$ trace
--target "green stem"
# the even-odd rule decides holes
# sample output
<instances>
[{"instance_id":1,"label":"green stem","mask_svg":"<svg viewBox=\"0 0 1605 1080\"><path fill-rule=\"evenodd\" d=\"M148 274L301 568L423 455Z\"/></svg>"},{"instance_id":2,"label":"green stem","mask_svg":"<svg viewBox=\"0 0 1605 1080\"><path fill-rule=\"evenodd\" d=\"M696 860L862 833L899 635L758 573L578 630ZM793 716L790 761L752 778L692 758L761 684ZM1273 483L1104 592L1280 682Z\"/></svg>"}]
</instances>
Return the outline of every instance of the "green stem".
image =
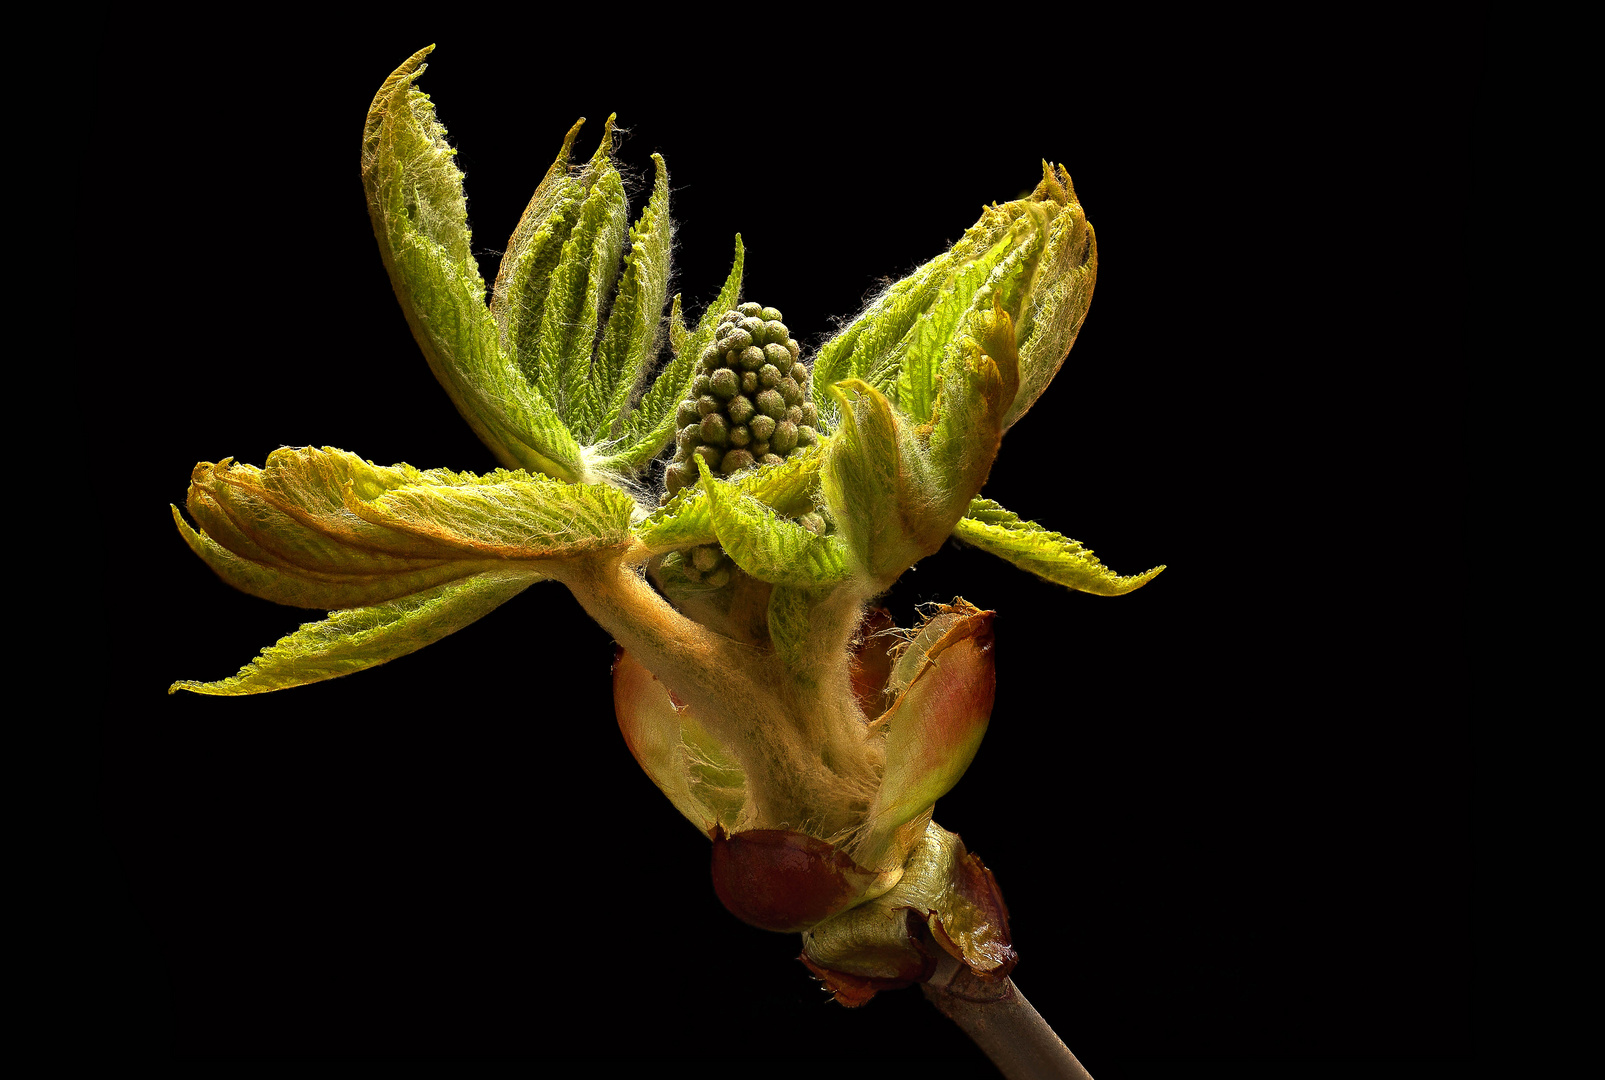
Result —
<instances>
[{"instance_id":1,"label":"green stem","mask_svg":"<svg viewBox=\"0 0 1605 1080\"><path fill-rule=\"evenodd\" d=\"M724 636L682 615L647 583L626 557L615 553L608 557L554 562L554 576L566 584L591 617L662 682L735 757L747 775L747 788L761 819L796 826L808 819L820 794L835 795L823 773L816 741L796 736L797 703L789 700L789 680L775 668L773 653ZM804 718L817 724L819 716Z\"/></svg>"},{"instance_id":2,"label":"green stem","mask_svg":"<svg viewBox=\"0 0 1605 1080\"><path fill-rule=\"evenodd\" d=\"M998 982L984 982L955 962L945 965L921 988L928 999L965 1031L1008 1080L1093 1080L1085 1068L1008 977Z\"/></svg>"}]
</instances>

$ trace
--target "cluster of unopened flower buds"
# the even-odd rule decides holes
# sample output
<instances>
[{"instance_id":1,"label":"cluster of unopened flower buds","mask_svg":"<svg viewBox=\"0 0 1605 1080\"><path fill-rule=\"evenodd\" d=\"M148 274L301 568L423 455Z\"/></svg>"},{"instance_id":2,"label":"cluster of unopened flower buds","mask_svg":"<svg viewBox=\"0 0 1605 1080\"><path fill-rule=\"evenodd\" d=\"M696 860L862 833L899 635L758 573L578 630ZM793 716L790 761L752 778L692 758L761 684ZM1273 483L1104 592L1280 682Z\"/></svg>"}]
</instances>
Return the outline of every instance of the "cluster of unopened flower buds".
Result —
<instances>
[{"instance_id":1,"label":"cluster of unopened flower buds","mask_svg":"<svg viewBox=\"0 0 1605 1080\"><path fill-rule=\"evenodd\" d=\"M690 397L678 407L675 457L665 473L663 503L699 478L693 457L701 456L714 474L729 475L757 465L778 464L792 453L817 443L818 411L810 399L808 369L799 359L800 348L787 329L778 310L748 302L722 315L714 343L703 350Z\"/></svg>"}]
</instances>

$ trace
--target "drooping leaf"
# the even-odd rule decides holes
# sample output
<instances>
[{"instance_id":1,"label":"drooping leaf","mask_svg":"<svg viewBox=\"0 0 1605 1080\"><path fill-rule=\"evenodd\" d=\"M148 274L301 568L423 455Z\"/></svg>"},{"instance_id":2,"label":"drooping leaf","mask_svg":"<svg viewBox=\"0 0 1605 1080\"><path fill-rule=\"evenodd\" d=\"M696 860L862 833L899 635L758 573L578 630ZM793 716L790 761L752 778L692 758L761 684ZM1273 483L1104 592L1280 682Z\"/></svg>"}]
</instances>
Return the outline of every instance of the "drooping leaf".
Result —
<instances>
[{"instance_id":1,"label":"drooping leaf","mask_svg":"<svg viewBox=\"0 0 1605 1080\"><path fill-rule=\"evenodd\" d=\"M471 427L505 466L539 471L563 480L576 480L583 472L578 445L551 405L503 350L500 329L485 304L485 287L472 254L460 171L428 96L413 88L432 46L412 56L388 78L375 97L363 132L362 173L371 217L383 261L408 322L434 374Z\"/></svg>"},{"instance_id":2,"label":"drooping leaf","mask_svg":"<svg viewBox=\"0 0 1605 1080\"><path fill-rule=\"evenodd\" d=\"M180 681L170 686L169 693L184 690L210 695L233 696L261 693L326 680L376 666L418 650L475 621L543 577L537 566L526 564L487 570L383 603L331 613L327 620L307 624L269 648L236 675L216 682Z\"/></svg>"},{"instance_id":3,"label":"drooping leaf","mask_svg":"<svg viewBox=\"0 0 1605 1080\"><path fill-rule=\"evenodd\" d=\"M414 593L494 567L494 560L444 559L405 560L374 553L373 569L330 572L287 563L259 551L256 558L243 557L218 542L205 532L192 529L175 506L171 508L174 521L189 547L228 584L251 595L290 606L327 610L362 606Z\"/></svg>"},{"instance_id":4,"label":"drooping leaf","mask_svg":"<svg viewBox=\"0 0 1605 1080\"><path fill-rule=\"evenodd\" d=\"M993 554L1045 579L1076 590L1104 596L1122 595L1141 587L1166 568L1162 565L1133 576L1118 576L1100 563L1091 551L1076 541L1019 517L991 499L974 499L966 515L955 526L954 534L958 539Z\"/></svg>"},{"instance_id":5,"label":"drooping leaf","mask_svg":"<svg viewBox=\"0 0 1605 1080\"><path fill-rule=\"evenodd\" d=\"M632 501L622 493L602 485L567 485L541 476L499 470L481 477L440 470L421 471L406 465L376 466L348 452L327 448L280 448L261 469L227 461L197 465L186 503L199 528L191 529L174 509L175 522L193 550L232 586L276 602L332 610L358 607L397 598L504 564L507 559L552 559L627 542Z\"/></svg>"},{"instance_id":6,"label":"drooping leaf","mask_svg":"<svg viewBox=\"0 0 1605 1080\"><path fill-rule=\"evenodd\" d=\"M347 508L364 519L472 553L510 559L544 559L564 557L627 543L634 502L625 492L605 484L564 484L543 478L524 478L456 487L414 485L394 490L368 501L348 496Z\"/></svg>"},{"instance_id":7,"label":"drooping leaf","mask_svg":"<svg viewBox=\"0 0 1605 1080\"><path fill-rule=\"evenodd\" d=\"M710 511L716 538L737 566L758 580L800 588L816 588L845 580L851 573L845 542L835 534L817 535L803 526L780 515L764 503L728 483L713 478L703 458L696 457L703 487L708 491Z\"/></svg>"}]
</instances>

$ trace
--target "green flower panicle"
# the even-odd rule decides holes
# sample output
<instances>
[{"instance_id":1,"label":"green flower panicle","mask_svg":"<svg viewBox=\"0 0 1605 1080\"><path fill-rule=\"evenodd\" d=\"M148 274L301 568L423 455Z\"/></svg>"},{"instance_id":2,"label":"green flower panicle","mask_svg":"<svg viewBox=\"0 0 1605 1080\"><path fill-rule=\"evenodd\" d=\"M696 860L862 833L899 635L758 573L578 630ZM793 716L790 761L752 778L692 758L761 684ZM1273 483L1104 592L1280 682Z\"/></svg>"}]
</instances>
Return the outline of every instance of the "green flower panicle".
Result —
<instances>
[{"instance_id":1,"label":"green flower panicle","mask_svg":"<svg viewBox=\"0 0 1605 1080\"><path fill-rule=\"evenodd\" d=\"M812 398L809 370L800 358L800 346L790 335L779 310L749 302L721 315L715 331L715 340L700 353L699 370L692 381L691 395L679 403L677 414L676 452L664 475L663 505L699 477L691 457L700 457L714 473L726 476L762 465L782 464L791 453L817 445L819 417Z\"/></svg>"}]
</instances>

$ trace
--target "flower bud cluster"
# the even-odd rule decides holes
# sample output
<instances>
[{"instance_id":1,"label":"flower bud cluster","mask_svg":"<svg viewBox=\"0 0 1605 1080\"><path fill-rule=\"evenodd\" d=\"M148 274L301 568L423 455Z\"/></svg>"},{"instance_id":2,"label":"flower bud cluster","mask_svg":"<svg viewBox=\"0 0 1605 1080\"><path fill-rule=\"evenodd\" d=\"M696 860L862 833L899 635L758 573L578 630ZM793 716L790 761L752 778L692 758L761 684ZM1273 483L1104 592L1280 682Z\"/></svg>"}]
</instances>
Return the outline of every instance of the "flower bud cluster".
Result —
<instances>
[{"instance_id":1,"label":"flower bud cluster","mask_svg":"<svg viewBox=\"0 0 1605 1080\"><path fill-rule=\"evenodd\" d=\"M723 314L718 324L715 341L700 354L700 370L692 383L692 396L678 404L675 457L665 473L664 503L699 477L693 457L701 456L714 474L730 475L753 466L782 463L789 455L818 442L818 411L811 399L808 368L800 362L800 348L787 329L778 310L749 302Z\"/></svg>"}]
</instances>

